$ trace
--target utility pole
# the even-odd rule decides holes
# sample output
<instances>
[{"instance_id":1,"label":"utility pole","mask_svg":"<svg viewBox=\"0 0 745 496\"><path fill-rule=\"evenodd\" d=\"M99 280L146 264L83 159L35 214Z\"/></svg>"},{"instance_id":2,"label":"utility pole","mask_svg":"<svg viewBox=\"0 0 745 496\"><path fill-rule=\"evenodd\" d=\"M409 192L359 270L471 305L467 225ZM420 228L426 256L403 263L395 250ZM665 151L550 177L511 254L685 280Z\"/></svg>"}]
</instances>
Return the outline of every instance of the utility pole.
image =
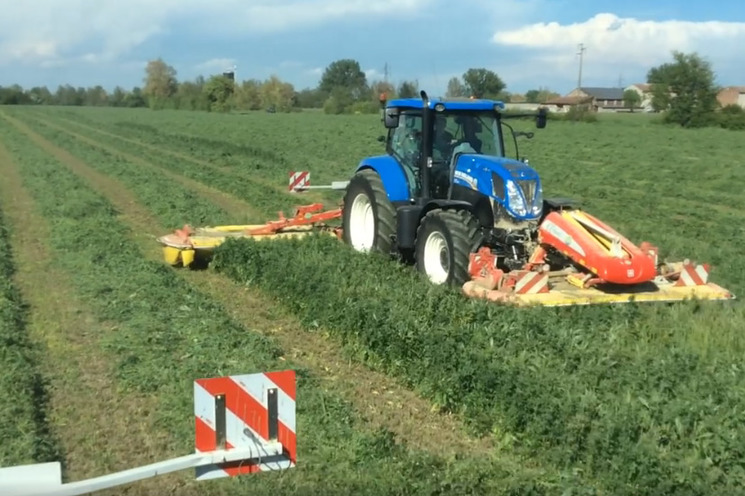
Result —
<instances>
[{"instance_id":1,"label":"utility pole","mask_svg":"<svg viewBox=\"0 0 745 496\"><path fill-rule=\"evenodd\" d=\"M388 63L386 62L384 66L384 82L388 82L389 69L388 68Z\"/></svg>"},{"instance_id":2,"label":"utility pole","mask_svg":"<svg viewBox=\"0 0 745 496\"><path fill-rule=\"evenodd\" d=\"M579 66L578 85L578 89L581 88L582 84L582 77L583 59L583 55L586 50L586 49L583 43L580 43L578 49L578 54L580 58Z\"/></svg>"}]
</instances>

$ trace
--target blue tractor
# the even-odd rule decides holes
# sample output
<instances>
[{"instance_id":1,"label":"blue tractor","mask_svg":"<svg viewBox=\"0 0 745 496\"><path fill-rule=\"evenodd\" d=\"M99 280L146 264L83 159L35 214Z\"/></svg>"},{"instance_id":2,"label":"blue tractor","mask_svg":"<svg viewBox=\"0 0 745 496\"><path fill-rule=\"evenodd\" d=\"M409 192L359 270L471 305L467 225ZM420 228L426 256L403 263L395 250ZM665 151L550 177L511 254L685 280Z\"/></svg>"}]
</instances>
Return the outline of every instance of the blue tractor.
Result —
<instances>
[{"instance_id":1,"label":"blue tractor","mask_svg":"<svg viewBox=\"0 0 745 496\"><path fill-rule=\"evenodd\" d=\"M537 228L547 210L561 207L559 203L544 202L539 174L523 160L505 156L505 139L513 140L517 151L517 136L533 134L517 132L505 122L504 105L501 101L465 99L430 99L423 90L420 98L397 99L382 103L384 124L389 133L380 140L385 142L387 154L363 159L347 186L344 198L343 219L343 239L357 251L382 253L395 256L412 263L435 284L461 285L469 280L469 256L482 246L489 246L505 271L523 267L537 244ZM537 128L545 128L547 118L545 110L541 109L536 113L522 114L518 117L535 117Z\"/></svg>"},{"instance_id":2,"label":"blue tractor","mask_svg":"<svg viewBox=\"0 0 745 496\"><path fill-rule=\"evenodd\" d=\"M332 189L346 188L342 208L322 213L322 202L298 208L294 216L258 225L193 228L187 226L160 238L168 264L190 266L198 255L208 257L225 239L237 237L280 239L282 233L312 234L307 225L341 238L357 251L382 253L412 263L435 284L460 286L465 295L503 303L556 306L641 301L681 301L693 297L714 300L727 300L735 298L728 290L708 281L709 266L689 262L659 262L657 247L646 241L637 246L607 224L564 199L544 199L540 176L518 153L517 136L532 137L533 133L517 132L506 122L510 117L534 117L538 129L546 127L547 113L504 114L504 104L498 101L462 99L429 99L423 91L421 97L383 102L383 121L387 129L386 154L363 159L346 185L331 184ZM324 223L342 217L342 229ZM510 144L515 148L514 159L505 149Z\"/></svg>"}]
</instances>

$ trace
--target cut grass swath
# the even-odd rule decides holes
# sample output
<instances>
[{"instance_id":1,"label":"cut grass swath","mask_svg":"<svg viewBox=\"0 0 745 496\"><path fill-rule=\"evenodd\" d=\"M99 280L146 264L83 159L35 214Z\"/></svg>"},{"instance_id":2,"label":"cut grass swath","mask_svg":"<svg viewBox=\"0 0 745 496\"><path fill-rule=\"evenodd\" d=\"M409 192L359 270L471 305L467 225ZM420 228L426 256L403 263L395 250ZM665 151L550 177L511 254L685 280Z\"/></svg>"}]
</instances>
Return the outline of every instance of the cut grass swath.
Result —
<instances>
[{"instance_id":1,"label":"cut grass swath","mask_svg":"<svg viewBox=\"0 0 745 496\"><path fill-rule=\"evenodd\" d=\"M70 274L76 292L104 320L120 324L118 331L105 340L106 352L116 358L118 378L122 386L158 396L160 407L156 414L164 427L174 434L174 449L180 452L191 450L193 440L192 387L193 378L292 367L291 361L285 361L272 341L235 323L223 309L174 274L170 268L144 260L112 205L57 161L34 146L26 137L6 126L26 184L50 223L53 248L58 265ZM291 473L209 483L204 493L233 494L239 484L256 494L297 493L393 494L410 493L431 494L441 489L494 494L550 494L560 487L579 483L574 479L564 484L556 472L527 466L501 458L468 458L456 461L408 451L384 431L365 433L359 427L360 421L342 399L324 392L313 376L300 369L298 385L298 457L302 466Z\"/></svg>"},{"instance_id":2,"label":"cut grass swath","mask_svg":"<svg viewBox=\"0 0 745 496\"><path fill-rule=\"evenodd\" d=\"M361 357L407 380L446 409L462 412L480 432L491 432L529 450L535 457L568 470L578 470L615 494L655 495L728 493L745 482L740 441L745 435L745 368L741 367L742 335L736 327L709 328L707 318L721 311L731 319L736 313L721 305L680 304L654 308L629 305L614 307L514 309L465 299L458 291L434 287L410 270L378 257L358 254L334 240L319 237L263 243L245 239L228 241L216 250L213 268L243 283L254 285L277 296L312 329L321 326L358 351ZM736 342L735 349L696 350L700 327L727 335L716 340ZM688 316L675 329L650 326L648 318L661 314L672 318L675 312Z\"/></svg>"},{"instance_id":3,"label":"cut grass swath","mask_svg":"<svg viewBox=\"0 0 745 496\"><path fill-rule=\"evenodd\" d=\"M39 370L39 363L43 358L42 350L33 342L28 334L26 323L26 310L23 300L12 280L15 270L10 242L10 234L0 210L0 440L0 467L5 466L44 462L57 460L60 454L56 439L50 431L47 419L48 405L46 389L47 385Z\"/></svg>"}]
</instances>

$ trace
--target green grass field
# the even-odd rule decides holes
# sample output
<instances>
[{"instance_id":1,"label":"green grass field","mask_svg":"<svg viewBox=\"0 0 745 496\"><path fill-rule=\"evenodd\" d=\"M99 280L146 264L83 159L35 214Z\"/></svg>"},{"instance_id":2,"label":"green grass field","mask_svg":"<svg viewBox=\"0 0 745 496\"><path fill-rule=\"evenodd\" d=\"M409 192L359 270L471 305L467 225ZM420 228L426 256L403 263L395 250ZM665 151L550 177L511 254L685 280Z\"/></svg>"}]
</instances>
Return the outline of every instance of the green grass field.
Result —
<instances>
[{"instance_id":1,"label":"green grass field","mask_svg":"<svg viewBox=\"0 0 745 496\"><path fill-rule=\"evenodd\" d=\"M376 138L384 132L377 116L327 116L319 113L222 115L206 113L97 108L0 108L0 173L9 178L0 189L0 247L4 297L0 302L5 347L0 381L21 391L0 400L1 433L15 438L0 451L4 465L46 460L57 452L66 462L66 476L74 480L190 452L193 445L191 381L195 378L293 367L298 370L298 467L286 472L196 484L188 473L132 486L134 492L167 486L183 494L285 493L444 494L568 494L671 495L736 494L745 483L745 372L743 365L745 313L738 301L518 310L463 299L457 291L430 287L407 268L386 260L358 255L330 239L269 245L241 242L225 244L210 271L177 270L164 265L154 238L186 223L199 225L267 220L299 204L320 200L334 206L342 193L287 194L288 171L311 170L314 184L348 179L362 157L384 152ZM745 264L738 241L745 239L745 198L740 194L745 146L741 133L717 129L687 130L660 126L648 115L602 115L598 124L552 121L519 147L541 174L546 196L569 196L634 241L648 240L661 248L661 256L712 263L712 279L740 297L745 289ZM62 301L76 309L68 314L48 310ZM76 421L76 412L86 404L91 422ZM28 392L49 377L44 392ZM27 316L19 308L23 301L32 301Z\"/></svg>"}]
</instances>

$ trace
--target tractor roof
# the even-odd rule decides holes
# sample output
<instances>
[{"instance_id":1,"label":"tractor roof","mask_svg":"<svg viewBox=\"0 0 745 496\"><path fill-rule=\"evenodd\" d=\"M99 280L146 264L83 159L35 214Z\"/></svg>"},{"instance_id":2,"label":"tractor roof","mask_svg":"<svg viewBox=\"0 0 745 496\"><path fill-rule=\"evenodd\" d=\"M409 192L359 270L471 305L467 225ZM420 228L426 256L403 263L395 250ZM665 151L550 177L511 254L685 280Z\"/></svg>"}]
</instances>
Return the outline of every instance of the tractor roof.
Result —
<instances>
[{"instance_id":1,"label":"tractor roof","mask_svg":"<svg viewBox=\"0 0 745 496\"><path fill-rule=\"evenodd\" d=\"M505 108L504 102L497 100L463 98L429 98L429 108L434 108L434 106L440 103L444 105L446 110L494 110L496 105L501 109ZM421 98L405 98L401 99L395 99L387 102L387 107L410 108L423 108L423 102Z\"/></svg>"}]
</instances>

